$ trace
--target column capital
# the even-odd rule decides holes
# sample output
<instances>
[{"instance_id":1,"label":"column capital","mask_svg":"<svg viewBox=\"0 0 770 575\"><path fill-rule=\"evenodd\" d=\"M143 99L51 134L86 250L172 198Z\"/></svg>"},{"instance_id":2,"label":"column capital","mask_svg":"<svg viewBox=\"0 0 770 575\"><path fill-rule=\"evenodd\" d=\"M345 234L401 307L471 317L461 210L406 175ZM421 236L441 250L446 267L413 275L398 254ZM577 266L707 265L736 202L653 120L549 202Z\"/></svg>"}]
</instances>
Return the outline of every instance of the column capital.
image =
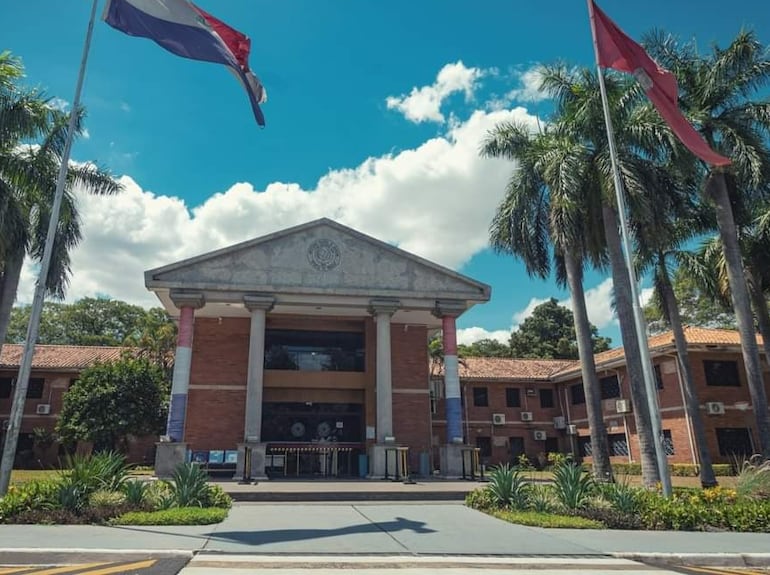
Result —
<instances>
[{"instance_id":1,"label":"column capital","mask_svg":"<svg viewBox=\"0 0 770 575\"><path fill-rule=\"evenodd\" d=\"M435 306L431 313L438 318L448 317L457 317L467 310L466 302L462 300L436 300Z\"/></svg>"},{"instance_id":2,"label":"column capital","mask_svg":"<svg viewBox=\"0 0 770 575\"><path fill-rule=\"evenodd\" d=\"M199 309L205 305L205 296L200 292L191 292L180 290L171 290L169 296L171 300L177 308L181 309L183 307L190 307L194 309Z\"/></svg>"},{"instance_id":3,"label":"column capital","mask_svg":"<svg viewBox=\"0 0 770 575\"><path fill-rule=\"evenodd\" d=\"M243 297L244 306L250 311L259 310L263 310L268 313L275 305L275 299L273 296L261 294L248 294Z\"/></svg>"},{"instance_id":4,"label":"column capital","mask_svg":"<svg viewBox=\"0 0 770 575\"><path fill-rule=\"evenodd\" d=\"M392 316L401 306L400 300L392 298L378 298L369 300L369 311L372 315L385 314Z\"/></svg>"}]
</instances>

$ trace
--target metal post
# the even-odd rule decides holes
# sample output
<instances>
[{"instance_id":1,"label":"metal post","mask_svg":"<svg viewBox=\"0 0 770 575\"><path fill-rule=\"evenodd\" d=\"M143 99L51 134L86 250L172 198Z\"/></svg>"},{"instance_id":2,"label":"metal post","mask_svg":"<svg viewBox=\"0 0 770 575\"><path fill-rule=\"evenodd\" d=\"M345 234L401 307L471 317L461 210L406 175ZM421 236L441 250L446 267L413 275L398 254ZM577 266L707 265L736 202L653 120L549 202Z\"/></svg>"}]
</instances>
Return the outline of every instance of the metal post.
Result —
<instances>
[{"instance_id":1,"label":"metal post","mask_svg":"<svg viewBox=\"0 0 770 575\"><path fill-rule=\"evenodd\" d=\"M639 302L637 280L633 263L633 256L627 224L627 214L622 183L617 163L617 154L603 71L599 63L599 53L596 35L593 0L587 0L591 24L596 62L612 168L617 205L621 227L621 234L629 279L631 285L632 305L640 355L641 355L647 401L653 431L656 456L663 493L668 498L671 494L672 490L666 454L663 444L662 423L657 398L657 393L645 328L646 324Z\"/></svg>"},{"instance_id":2,"label":"metal post","mask_svg":"<svg viewBox=\"0 0 770 575\"><path fill-rule=\"evenodd\" d=\"M78 117L82 88L92 36L98 0L93 0L90 15L70 117L56 185L54 200L52 206L44 251L34 295L22 358L18 376L0 468L0 497L6 494L9 484L17 447L34 351L38 335L40 318L46 290L46 285L58 223L73 139Z\"/></svg>"}]
</instances>

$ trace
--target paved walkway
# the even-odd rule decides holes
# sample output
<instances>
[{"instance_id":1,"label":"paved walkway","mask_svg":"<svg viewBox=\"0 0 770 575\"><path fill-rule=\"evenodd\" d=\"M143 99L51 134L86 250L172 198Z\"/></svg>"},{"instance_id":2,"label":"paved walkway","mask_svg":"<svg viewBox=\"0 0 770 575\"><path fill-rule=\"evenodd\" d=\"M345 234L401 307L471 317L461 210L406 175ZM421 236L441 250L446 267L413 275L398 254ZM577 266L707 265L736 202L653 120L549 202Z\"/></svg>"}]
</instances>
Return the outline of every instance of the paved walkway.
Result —
<instances>
[{"instance_id":1,"label":"paved walkway","mask_svg":"<svg viewBox=\"0 0 770 575\"><path fill-rule=\"evenodd\" d=\"M0 551L19 550L161 550L166 551L253 554L368 554L437 555L551 555L592 556L615 554L631 558L656 554L730 554L733 558L745 553L749 560L770 560L770 534L608 531L529 528L503 522L458 504L384 504L236 504L223 524L207 526L147 527L46 526L0 525Z\"/></svg>"}]
</instances>

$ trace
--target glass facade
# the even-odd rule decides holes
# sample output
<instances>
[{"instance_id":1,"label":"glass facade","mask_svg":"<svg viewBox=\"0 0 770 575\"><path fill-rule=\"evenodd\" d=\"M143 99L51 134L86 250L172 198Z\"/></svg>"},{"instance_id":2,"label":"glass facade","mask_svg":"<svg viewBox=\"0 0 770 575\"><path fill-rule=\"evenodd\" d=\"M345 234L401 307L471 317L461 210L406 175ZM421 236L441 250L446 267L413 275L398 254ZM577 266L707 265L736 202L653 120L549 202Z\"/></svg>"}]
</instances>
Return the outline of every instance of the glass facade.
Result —
<instances>
[{"instance_id":1,"label":"glass facade","mask_svg":"<svg viewBox=\"0 0 770 575\"><path fill-rule=\"evenodd\" d=\"M268 329L265 335L265 369L308 371L334 371L361 372L365 371L365 342L363 333L348 332L292 330Z\"/></svg>"}]
</instances>

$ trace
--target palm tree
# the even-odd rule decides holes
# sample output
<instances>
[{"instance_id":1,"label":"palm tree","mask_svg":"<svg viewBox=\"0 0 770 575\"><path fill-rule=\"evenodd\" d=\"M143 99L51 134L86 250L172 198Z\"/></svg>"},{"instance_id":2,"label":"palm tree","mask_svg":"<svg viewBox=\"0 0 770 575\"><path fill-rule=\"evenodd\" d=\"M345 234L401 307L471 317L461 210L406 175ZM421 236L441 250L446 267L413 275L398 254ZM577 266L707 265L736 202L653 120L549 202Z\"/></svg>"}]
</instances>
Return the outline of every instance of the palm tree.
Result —
<instances>
[{"instance_id":1,"label":"palm tree","mask_svg":"<svg viewBox=\"0 0 770 575\"><path fill-rule=\"evenodd\" d=\"M751 32L740 32L725 50L715 46L707 56L700 56L693 43L681 45L674 39L657 33L647 40L652 53L661 64L676 74L680 87L680 107L693 122L712 148L731 158L733 163L729 173L722 168L705 171L705 193L714 206L733 306L735 311L749 389L755 414L761 454L770 459L770 418L751 311L751 300L745 277L737 229L732 204L742 196L767 197L770 180L770 151L767 146L767 139L770 134L770 100L756 97L758 92L770 82L770 54Z\"/></svg>"},{"instance_id":2,"label":"palm tree","mask_svg":"<svg viewBox=\"0 0 770 575\"><path fill-rule=\"evenodd\" d=\"M25 256L38 260L42 258L59 167L65 142L69 116L53 109L43 100L35 100L28 94L24 94L16 100L28 100L29 118L23 122L18 120L15 128L0 124L0 133L7 137L0 149L0 213L3 217L0 232L0 262L2 269L0 280L0 350L6 336L12 306L15 300ZM112 194L121 190L121 185L105 171L91 164L73 165L69 168L49 273L45 281L49 294L63 298L70 271L70 251L81 239L80 222L72 190L78 187L95 194ZM42 138L37 145L20 145L24 141L36 136ZM83 111L79 110L76 131L81 134ZM14 103L12 87L2 91L8 93L7 102ZM0 122L8 116L0 110ZM14 117L23 119L23 114L18 113Z\"/></svg>"},{"instance_id":3,"label":"palm tree","mask_svg":"<svg viewBox=\"0 0 770 575\"><path fill-rule=\"evenodd\" d=\"M591 223L603 232L603 240L612 273L615 309L619 320L625 355L629 385L639 440L643 480L648 487L656 484L660 477L656 456L656 440L647 400L643 364L634 319L631 285L621 243L619 214L615 205L615 192L598 78L592 71L586 69L575 71L562 66L551 66L541 69L542 83L541 89L556 100L558 111L556 120L566 134L584 147L583 188L584 200L602 207ZM659 153L660 147L671 139L658 116L650 108L639 105L642 101L639 89L614 74L606 78L607 95L614 126L619 168L629 204L629 210L636 227L642 226L656 217L653 191L666 192L658 183L666 178L666 171L651 160Z\"/></svg>"},{"instance_id":4,"label":"palm tree","mask_svg":"<svg viewBox=\"0 0 770 575\"><path fill-rule=\"evenodd\" d=\"M558 283L569 286L572 304L591 441L595 476L602 481L612 480L608 440L601 407L601 395L594 359L590 325L587 314L582 280L584 263L594 258L593 264L601 265L601 254L595 249L596 233L587 225L599 206L583 203L583 148L551 127L534 136L527 125L515 123L501 123L487 135L481 150L482 156L508 159L519 163L506 188L506 194L498 209L490 227L490 243L495 251L522 259L530 276L547 278L555 267Z\"/></svg>"},{"instance_id":5,"label":"palm tree","mask_svg":"<svg viewBox=\"0 0 770 575\"><path fill-rule=\"evenodd\" d=\"M686 338L681 318L678 302L672 285L670 267L673 262L680 261L687 253L680 250L681 246L696 235L703 226L698 207L691 204L692 196L668 194L668 199L678 200L667 206L663 205L659 206L660 217L652 222L637 235L639 246L637 260L640 271L651 271L656 298L664 320L671 327L677 352L677 360L683 388L685 409L692 426L700 464L700 479L702 487L712 487L718 484L714 473L704 425L700 410L700 403L692 375ZM677 190L676 181L668 182L670 190Z\"/></svg>"}]
</instances>

